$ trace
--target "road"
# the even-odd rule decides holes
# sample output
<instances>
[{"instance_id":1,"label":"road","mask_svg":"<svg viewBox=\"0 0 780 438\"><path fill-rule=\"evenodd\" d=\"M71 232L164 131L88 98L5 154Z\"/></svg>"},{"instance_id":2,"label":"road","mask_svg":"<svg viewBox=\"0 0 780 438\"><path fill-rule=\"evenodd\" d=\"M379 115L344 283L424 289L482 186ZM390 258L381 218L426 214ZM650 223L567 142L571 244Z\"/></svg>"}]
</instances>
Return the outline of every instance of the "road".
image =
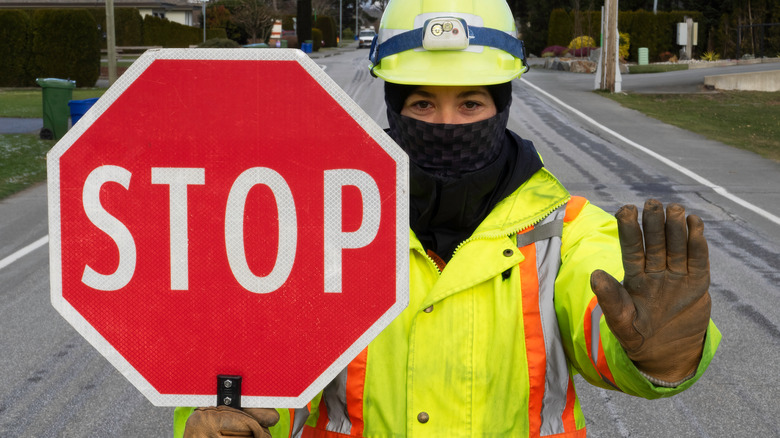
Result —
<instances>
[{"instance_id":1,"label":"road","mask_svg":"<svg viewBox=\"0 0 780 438\"><path fill-rule=\"evenodd\" d=\"M650 196L666 202L679 202L704 219L711 250L713 317L724 335L719 352L706 374L691 390L671 399L648 401L594 388L578 378L577 382L591 437L759 437L780 436L780 406L774 400L780 389L780 308L778 301L780 274L780 195L780 166L617 107L613 102L587 91L593 76L535 70L515 83L510 127L536 144L547 165L573 193L584 196L611 213L624 203L642 204ZM0 389L0 436L146 437L169 436L172 408L155 408L57 314L49 303L48 245L38 240L47 234L46 187L42 184L0 202ZM381 82L367 73L366 49L317 60L331 77L379 124L386 127ZM664 163L646 152L654 151L674 164Z\"/></svg>"}]
</instances>

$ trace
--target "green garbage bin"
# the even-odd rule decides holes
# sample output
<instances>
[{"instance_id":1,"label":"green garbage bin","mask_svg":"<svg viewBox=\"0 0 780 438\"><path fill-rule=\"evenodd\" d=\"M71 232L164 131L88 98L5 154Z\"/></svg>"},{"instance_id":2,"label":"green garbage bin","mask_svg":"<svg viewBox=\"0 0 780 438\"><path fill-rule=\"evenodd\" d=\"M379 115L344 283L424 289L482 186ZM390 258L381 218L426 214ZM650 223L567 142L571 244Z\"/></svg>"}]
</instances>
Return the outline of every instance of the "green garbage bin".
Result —
<instances>
[{"instance_id":1,"label":"green garbage bin","mask_svg":"<svg viewBox=\"0 0 780 438\"><path fill-rule=\"evenodd\" d=\"M641 65L648 65L649 57L649 53L648 48L643 47L638 49L638 64Z\"/></svg>"},{"instance_id":2,"label":"green garbage bin","mask_svg":"<svg viewBox=\"0 0 780 438\"><path fill-rule=\"evenodd\" d=\"M37 78L36 82L42 89L43 121L43 127L40 132L41 139L51 139L58 140L68 131L68 120L70 111L68 103L72 98L73 90L76 85L75 81L63 79L51 78Z\"/></svg>"}]
</instances>

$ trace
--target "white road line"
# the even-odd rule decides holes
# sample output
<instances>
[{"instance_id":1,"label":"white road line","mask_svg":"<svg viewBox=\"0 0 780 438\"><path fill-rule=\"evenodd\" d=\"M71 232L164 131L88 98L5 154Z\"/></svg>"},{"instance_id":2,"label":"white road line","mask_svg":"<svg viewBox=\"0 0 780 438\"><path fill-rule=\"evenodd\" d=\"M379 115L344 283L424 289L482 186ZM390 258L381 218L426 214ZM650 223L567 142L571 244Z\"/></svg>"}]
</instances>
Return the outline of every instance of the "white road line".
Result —
<instances>
[{"instance_id":1,"label":"white road line","mask_svg":"<svg viewBox=\"0 0 780 438\"><path fill-rule=\"evenodd\" d=\"M49 236L47 235L22 248L1 260L0 261L0 270L8 266L19 259L37 249L45 245L49 242Z\"/></svg>"},{"instance_id":2,"label":"white road line","mask_svg":"<svg viewBox=\"0 0 780 438\"><path fill-rule=\"evenodd\" d=\"M715 184L707 179L669 159L625 137L600 123L540 88L521 78L521 81L546 97L560 105L583 119L587 122L624 142L630 146L645 153L678 171L705 186L710 188L717 193L726 198L762 216L780 226L780 217L773 214L731 193L724 188Z\"/></svg>"}]
</instances>

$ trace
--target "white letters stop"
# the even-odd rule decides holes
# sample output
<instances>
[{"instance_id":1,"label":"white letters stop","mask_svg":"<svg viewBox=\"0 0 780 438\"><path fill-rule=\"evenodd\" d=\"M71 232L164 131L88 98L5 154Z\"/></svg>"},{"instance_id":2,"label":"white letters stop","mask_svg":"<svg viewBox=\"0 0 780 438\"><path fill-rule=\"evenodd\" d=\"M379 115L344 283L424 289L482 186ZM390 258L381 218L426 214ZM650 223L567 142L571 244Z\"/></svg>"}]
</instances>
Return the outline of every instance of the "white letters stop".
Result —
<instances>
[{"instance_id":1,"label":"white letters stop","mask_svg":"<svg viewBox=\"0 0 780 438\"><path fill-rule=\"evenodd\" d=\"M248 291L256 293L269 293L278 289L286 282L294 264L297 245L297 215L293 195L284 177L271 168L255 167L246 170L237 177L229 191L224 224L226 251L231 271L239 284ZM338 293L342 292L342 250L365 247L375 239L379 228L381 215L379 189L374 179L365 172L354 169L334 169L324 171L324 293ZM108 182L118 183L129 191L132 173L119 166L104 165L93 170L86 179L82 194L84 210L89 220L112 239L118 248L119 258L117 269L111 274L100 274L86 264L81 282L94 289L108 291L119 290L127 285L135 274L136 260L136 245L130 230L102 207L99 196L102 185ZM169 185L171 290L188 290L188 242L187 209L188 185L206 185L205 168L168 168L156 167L151 169L151 184ZM273 193L277 210L279 241L275 262L270 273L264 276L257 276L249 269L244 246L244 211L249 190L258 185L266 185ZM343 186L354 186L360 191L362 202L362 217L358 230L347 232L342 231L342 190Z\"/></svg>"}]
</instances>

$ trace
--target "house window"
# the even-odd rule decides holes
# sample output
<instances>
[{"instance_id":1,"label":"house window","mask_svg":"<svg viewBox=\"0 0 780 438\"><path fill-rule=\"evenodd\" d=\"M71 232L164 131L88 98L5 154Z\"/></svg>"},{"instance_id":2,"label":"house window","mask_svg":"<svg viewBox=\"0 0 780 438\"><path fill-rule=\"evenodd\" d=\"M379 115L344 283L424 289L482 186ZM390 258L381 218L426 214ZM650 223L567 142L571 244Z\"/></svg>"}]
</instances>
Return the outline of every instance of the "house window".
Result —
<instances>
[{"instance_id":1,"label":"house window","mask_svg":"<svg viewBox=\"0 0 780 438\"><path fill-rule=\"evenodd\" d=\"M153 16L154 16L158 18L164 19L165 17L165 12L163 11L153 11Z\"/></svg>"}]
</instances>

